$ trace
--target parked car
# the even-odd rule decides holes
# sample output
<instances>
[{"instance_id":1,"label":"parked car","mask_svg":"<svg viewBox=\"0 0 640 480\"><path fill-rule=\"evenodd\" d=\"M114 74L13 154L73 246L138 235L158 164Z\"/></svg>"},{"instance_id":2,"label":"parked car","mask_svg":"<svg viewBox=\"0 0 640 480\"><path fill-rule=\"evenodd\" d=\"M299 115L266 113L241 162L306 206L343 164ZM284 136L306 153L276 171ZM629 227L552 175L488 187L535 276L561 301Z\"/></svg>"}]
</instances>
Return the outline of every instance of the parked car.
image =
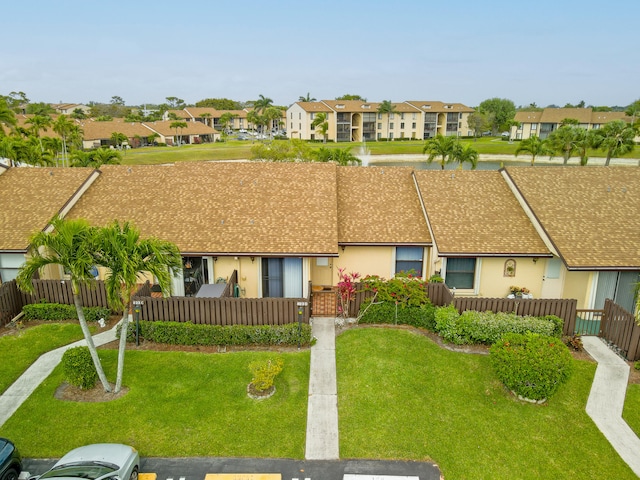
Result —
<instances>
[{"instance_id":1,"label":"parked car","mask_svg":"<svg viewBox=\"0 0 640 480\"><path fill-rule=\"evenodd\" d=\"M138 476L140 461L138 452L133 447L121 444L110 444L104 443L89 445L77 448L64 455L50 470L39 476L33 476L28 480L38 480L53 479L63 477L67 479L102 480L112 479L129 480L137 480Z\"/></svg>"},{"instance_id":2,"label":"parked car","mask_svg":"<svg viewBox=\"0 0 640 480\"><path fill-rule=\"evenodd\" d=\"M0 480L17 480L22 470L22 464L20 455L14 444L9 440L5 438L0 438Z\"/></svg>"}]
</instances>

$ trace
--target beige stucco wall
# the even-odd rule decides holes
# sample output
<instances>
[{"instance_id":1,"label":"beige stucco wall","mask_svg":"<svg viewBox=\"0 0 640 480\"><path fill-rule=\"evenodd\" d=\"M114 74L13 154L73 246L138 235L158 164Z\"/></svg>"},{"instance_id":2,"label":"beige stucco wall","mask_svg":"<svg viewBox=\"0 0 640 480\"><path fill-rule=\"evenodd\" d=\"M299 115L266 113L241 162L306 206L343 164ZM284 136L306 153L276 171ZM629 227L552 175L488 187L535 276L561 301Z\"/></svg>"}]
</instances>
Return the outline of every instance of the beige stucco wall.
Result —
<instances>
[{"instance_id":1,"label":"beige stucco wall","mask_svg":"<svg viewBox=\"0 0 640 480\"><path fill-rule=\"evenodd\" d=\"M567 271L565 273L565 277L563 293L563 298L573 298L577 299L577 309L589 309L589 300L590 300L593 282L595 277L594 272L573 272Z\"/></svg>"},{"instance_id":2,"label":"beige stucco wall","mask_svg":"<svg viewBox=\"0 0 640 480\"><path fill-rule=\"evenodd\" d=\"M378 275L388 279L393 277L394 273L394 247L388 246L346 246L343 252L341 248L339 257L334 261L333 278L334 286L338 281L338 268L344 268L347 273L357 272L363 277L369 275Z\"/></svg>"},{"instance_id":3,"label":"beige stucco wall","mask_svg":"<svg viewBox=\"0 0 640 480\"><path fill-rule=\"evenodd\" d=\"M542 278L544 271L544 262L538 260L534 263L533 258L525 258L509 257L507 258L483 258L481 261L479 285L477 296L482 297L494 298L505 297L509 294L509 287L513 285L521 287L525 287L529 289L534 298L541 298ZM515 272L515 276L505 276L505 262L510 259L515 260L516 264Z\"/></svg>"},{"instance_id":4,"label":"beige stucco wall","mask_svg":"<svg viewBox=\"0 0 640 480\"><path fill-rule=\"evenodd\" d=\"M215 283L221 277L227 282L235 269L238 273L238 281L241 291L241 297L246 298L259 298L260 283L259 270L260 258L255 256L253 262L250 257L240 257L220 256L214 263L214 278L210 280Z\"/></svg>"},{"instance_id":5,"label":"beige stucco wall","mask_svg":"<svg viewBox=\"0 0 640 480\"><path fill-rule=\"evenodd\" d=\"M310 258L310 278L313 285L324 286L330 286L334 285L333 278L333 266L335 259L334 257L319 257L319 258Z\"/></svg>"}]
</instances>

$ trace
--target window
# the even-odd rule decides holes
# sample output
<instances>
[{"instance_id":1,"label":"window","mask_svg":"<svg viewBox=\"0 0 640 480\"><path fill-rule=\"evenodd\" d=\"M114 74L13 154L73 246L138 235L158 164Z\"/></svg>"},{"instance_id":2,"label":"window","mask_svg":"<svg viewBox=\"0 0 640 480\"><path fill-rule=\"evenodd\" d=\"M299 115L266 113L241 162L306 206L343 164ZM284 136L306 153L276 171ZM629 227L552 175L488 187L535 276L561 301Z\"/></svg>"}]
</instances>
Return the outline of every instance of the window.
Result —
<instances>
[{"instance_id":1,"label":"window","mask_svg":"<svg viewBox=\"0 0 640 480\"><path fill-rule=\"evenodd\" d=\"M396 258L395 273L414 271L417 276L422 276L422 269L424 248L420 247L396 247Z\"/></svg>"},{"instance_id":2,"label":"window","mask_svg":"<svg viewBox=\"0 0 640 480\"><path fill-rule=\"evenodd\" d=\"M389 117L390 119L394 119L394 113L390 113Z\"/></svg>"},{"instance_id":3,"label":"window","mask_svg":"<svg viewBox=\"0 0 640 480\"><path fill-rule=\"evenodd\" d=\"M394 122L390 122L389 127L390 129L394 129Z\"/></svg>"},{"instance_id":4,"label":"window","mask_svg":"<svg viewBox=\"0 0 640 480\"><path fill-rule=\"evenodd\" d=\"M310 113L310 119L312 120L314 119L315 113L311 112L313 113Z\"/></svg>"},{"instance_id":5,"label":"window","mask_svg":"<svg viewBox=\"0 0 640 480\"><path fill-rule=\"evenodd\" d=\"M382 113L378 113L378 119L382 119Z\"/></svg>"},{"instance_id":6,"label":"window","mask_svg":"<svg viewBox=\"0 0 640 480\"><path fill-rule=\"evenodd\" d=\"M412 113L412 120L416 120L416 113Z\"/></svg>"},{"instance_id":7,"label":"window","mask_svg":"<svg viewBox=\"0 0 640 480\"><path fill-rule=\"evenodd\" d=\"M299 113L299 119L301 119L301 113Z\"/></svg>"},{"instance_id":8,"label":"window","mask_svg":"<svg viewBox=\"0 0 640 480\"><path fill-rule=\"evenodd\" d=\"M447 258L446 263L445 283L449 288L464 289L473 289L474 287L475 272L476 268L476 258Z\"/></svg>"},{"instance_id":9,"label":"window","mask_svg":"<svg viewBox=\"0 0 640 480\"><path fill-rule=\"evenodd\" d=\"M531 123L531 130L537 130L537 123L533 123L532 125Z\"/></svg>"},{"instance_id":10,"label":"window","mask_svg":"<svg viewBox=\"0 0 640 480\"><path fill-rule=\"evenodd\" d=\"M382 123L379 122L377 126L378 130L381 130L382 128Z\"/></svg>"},{"instance_id":11,"label":"window","mask_svg":"<svg viewBox=\"0 0 640 480\"><path fill-rule=\"evenodd\" d=\"M25 258L23 254L2 253L0 256L0 283L7 282L16 278L18 273L19 268L25 263Z\"/></svg>"},{"instance_id":12,"label":"window","mask_svg":"<svg viewBox=\"0 0 640 480\"><path fill-rule=\"evenodd\" d=\"M400 116L401 120L404 120L404 113L401 113Z\"/></svg>"},{"instance_id":13,"label":"window","mask_svg":"<svg viewBox=\"0 0 640 480\"><path fill-rule=\"evenodd\" d=\"M262 297L292 298L302 298L302 258L262 258Z\"/></svg>"}]
</instances>

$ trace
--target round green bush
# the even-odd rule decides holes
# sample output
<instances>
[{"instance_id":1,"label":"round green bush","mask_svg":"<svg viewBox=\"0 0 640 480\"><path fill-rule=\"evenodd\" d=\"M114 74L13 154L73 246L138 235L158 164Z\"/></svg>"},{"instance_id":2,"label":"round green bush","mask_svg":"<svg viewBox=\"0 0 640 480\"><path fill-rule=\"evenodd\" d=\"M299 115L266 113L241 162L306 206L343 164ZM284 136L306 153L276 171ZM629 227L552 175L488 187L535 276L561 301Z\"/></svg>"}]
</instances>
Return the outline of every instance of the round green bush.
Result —
<instances>
[{"instance_id":1,"label":"round green bush","mask_svg":"<svg viewBox=\"0 0 640 480\"><path fill-rule=\"evenodd\" d=\"M85 346L81 346L68 349L63 355L62 360L63 370L65 378L68 384L72 385L84 390L92 389L97 383L98 377L89 349Z\"/></svg>"},{"instance_id":2,"label":"round green bush","mask_svg":"<svg viewBox=\"0 0 640 480\"><path fill-rule=\"evenodd\" d=\"M548 399L557 391L561 384L567 381L571 373L573 362L569 349L560 339L554 337L530 333L522 334L508 333L490 347L490 357L491 363L498 377L504 385L516 394L524 398L538 401Z\"/></svg>"}]
</instances>

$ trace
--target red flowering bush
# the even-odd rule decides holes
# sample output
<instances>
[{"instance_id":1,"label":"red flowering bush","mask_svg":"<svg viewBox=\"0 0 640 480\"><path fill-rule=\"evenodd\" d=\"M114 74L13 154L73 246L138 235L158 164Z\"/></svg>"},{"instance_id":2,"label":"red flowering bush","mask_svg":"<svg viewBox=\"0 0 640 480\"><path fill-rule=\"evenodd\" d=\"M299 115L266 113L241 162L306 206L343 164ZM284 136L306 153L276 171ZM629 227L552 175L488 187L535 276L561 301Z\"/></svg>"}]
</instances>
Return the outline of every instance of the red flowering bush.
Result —
<instances>
[{"instance_id":1,"label":"red flowering bush","mask_svg":"<svg viewBox=\"0 0 640 480\"><path fill-rule=\"evenodd\" d=\"M338 276L339 280L337 286L339 299L338 312L343 318L347 318L349 315L351 302L354 300L357 292L357 281L361 276L358 272L346 273L344 268L338 268Z\"/></svg>"},{"instance_id":2,"label":"red flowering bush","mask_svg":"<svg viewBox=\"0 0 640 480\"><path fill-rule=\"evenodd\" d=\"M427 286L428 282L411 273L402 273L397 274L394 278L387 280L378 276L367 276L362 281L364 289L377 293L377 301L382 302L393 302L400 306L418 306L423 305L429 302L427 294Z\"/></svg>"}]
</instances>

